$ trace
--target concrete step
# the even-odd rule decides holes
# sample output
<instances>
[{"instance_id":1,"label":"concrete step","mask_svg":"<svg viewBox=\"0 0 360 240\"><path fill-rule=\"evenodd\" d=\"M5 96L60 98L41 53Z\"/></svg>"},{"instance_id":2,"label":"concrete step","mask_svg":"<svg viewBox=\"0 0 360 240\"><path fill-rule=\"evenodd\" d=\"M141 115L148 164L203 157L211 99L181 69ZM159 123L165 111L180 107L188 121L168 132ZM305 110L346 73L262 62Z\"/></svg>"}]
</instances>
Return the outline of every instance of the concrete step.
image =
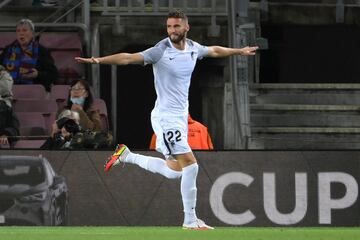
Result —
<instances>
[{"instance_id":1,"label":"concrete step","mask_svg":"<svg viewBox=\"0 0 360 240\"><path fill-rule=\"evenodd\" d=\"M290 83L261 83L259 84L251 84L250 87L251 89L268 90L322 90L360 90L360 84L356 83L343 83L345 84L339 83Z\"/></svg>"},{"instance_id":2,"label":"concrete step","mask_svg":"<svg viewBox=\"0 0 360 240\"><path fill-rule=\"evenodd\" d=\"M285 104L250 104L251 112L250 116L251 120L251 126L254 127L262 126L267 127L343 127L360 127L360 105L307 105Z\"/></svg>"},{"instance_id":3,"label":"concrete step","mask_svg":"<svg viewBox=\"0 0 360 240\"><path fill-rule=\"evenodd\" d=\"M323 105L328 104L337 105L360 104L360 84L254 84L250 86L250 102L258 104L271 104L269 103L278 104L314 104Z\"/></svg>"},{"instance_id":4,"label":"concrete step","mask_svg":"<svg viewBox=\"0 0 360 240\"><path fill-rule=\"evenodd\" d=\"M251 111L250 118L252 127L306 127L360 127L360 105L326 105L282 104L251 104L250 107Z\"/></svg>"},{"instance_id":5,"label":"concrete step","mask_svg":"<svg viewBox=\"0 0 360 240\"><path fill-rule=\"evenodd\" d=\"M360 111L360 105L328 105L330 104L325 105L309 104L250 104L250 109L252 110L273 111L331 111L333 112L338 111L343 112L356 111Z\"/></svg>"},{"instance_id":6,"label":"concrete step","mask_svg":"<svg viewBox=\"0 0 360 240\"><path fill-rule=\"evenodd\" d=\"M360 149L360 128L346 128L334 127L330 128L322 127L256 127L252 129L252 137L249 145L251 149L272 149L301 150L322 149L326 150L343 149Z\"/></svg>"},{"instance_id":7,"label":"concrete step","mask_svg":"<svg viewBox=\"0 0 360 240\"><path fill-rule=\"evenodd\" d=\"M325 149L360 149L360 84L256 84L251 86L250 122L251 126L251 132L250 149Z\"/></svg>"},{"instance_id":8,"label":"concrete step","mask_svg":"<svg viewBox=\"0 0 360 240\"><path fill-rule=\"evenodd\" d=\"M317 112L289 111L284 113L276 112L252 112L250 116L250 122L252 127L314 127L360 127L360 113L356 112L327 112L329 111Z\"/></svg>"},{"instance_id":9,"label":"concrete step","mask_svg":"<svg viewBox=\"0 0 360 240\"><path fill-rule=\"evenodd\" d=\"M308 133L315 134L313 133L326 134L360 134L360 127L253 127L252 130L253 133L259 133L274 134L281 133L279 134L286 133L293 133L297 134Z\"/></svg>"},{"instance_id":10,"label":"concrete step","mask_svg":"<svg viewBox=\"0 0 360 240\"><path fill-rule=\"evenodd\" d=\"M359 149L360 147L360 128L336 128L294 127L290 128L282 127L269 127L267 128L252 128L252 135L249 146L250 149L272 149L295 150L322 150Z\"/></svg>"}]
</instances>

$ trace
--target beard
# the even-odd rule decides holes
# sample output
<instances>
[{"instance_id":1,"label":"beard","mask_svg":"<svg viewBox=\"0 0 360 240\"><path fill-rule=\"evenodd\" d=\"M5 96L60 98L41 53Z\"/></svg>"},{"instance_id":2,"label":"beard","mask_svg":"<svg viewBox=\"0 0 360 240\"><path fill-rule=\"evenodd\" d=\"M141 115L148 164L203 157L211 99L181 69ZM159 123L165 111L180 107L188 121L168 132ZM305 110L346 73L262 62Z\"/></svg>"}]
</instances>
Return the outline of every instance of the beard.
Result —
<instances>
[{"instance_id":1,"label":"beard","mask_svg":"<svg viewBox=\"0 0 360 240\"><path fill-rule=\"evenodd\" d=\"M178 44L179 43L184 39L185 39L186 32L181 32L183 33L175 34L168 35L172 43Z\"/></svg>"}]
</instances>

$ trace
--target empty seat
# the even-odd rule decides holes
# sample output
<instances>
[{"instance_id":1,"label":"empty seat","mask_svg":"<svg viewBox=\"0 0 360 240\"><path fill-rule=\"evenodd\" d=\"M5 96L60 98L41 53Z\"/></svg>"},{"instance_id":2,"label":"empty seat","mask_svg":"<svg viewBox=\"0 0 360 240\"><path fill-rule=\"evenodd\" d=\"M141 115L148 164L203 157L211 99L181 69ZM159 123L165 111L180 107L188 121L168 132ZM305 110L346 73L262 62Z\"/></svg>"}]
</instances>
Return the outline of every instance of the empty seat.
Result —
<instances>
[{"instance_id":1,"label":"empty seat","mask_svg":"<svg viewBox=\"0 0 360 240\"><path fill-rule=\"evenodd\" d=\"M16 114L20 114L21 112L26 113L32 112L39 113L43 116L45 123L47 135L51 131L51 127L56 118L56 115L58 110L58 106L55 100L49 99L40 100L28 99L18 99L13 102L13 108Z\"/></svg>"},{"instance_id":2,"label":"empty seat","mask_svg":"<svg viewBox=\"0 0 360 240\"><path fill-rule=\"evenodd\" d=\"M55 100L59 99L66 100L68 98L70 89L70 85L53 85L51 89L50 96L50 98Z\"/></svg>"},{"instance_id":3,"label":"empty seat","mask_svg":"<svg viewBox=\"0 0 360 240\"><path fill-rule=\"evenodd\" d=\"M107 107L105 102L104 100L99 98L95 98L94 101L94 107L97 109L99 109L101 119L102 129L106 130L106 131L110 129L108 117Z\"/></svg>"},{"instance_id":4,"label":"empty seat","mask_svg":"<svg viewBox=\"0 0 360 240\"><path fill-rule=\"evenodd\" d=\"M73 59L77 56L82 56L82 46L81 39L78 33L65 32L57 33L51 32L53 33L48 32L46 33L42 33L40 39L40 43L51 51L51 54L59 71L59 80L55 83L62 84L69 84L73 80L85 75L84 74L84 66L78 63Z\"/></svg>"},{"instance_id":5,"label":"empty seat","mask_svg":"<svg viewBox=\"0 0 360 240\"><path fill-rule=\"evenodd\" d=\"M22 148L39 149L41 147L46 140L45 139L43 140L18 140L15 144L14 148Z\"/></svg>"},{"instance_id":6,"label":"empty seat","mask_svg":"<svg viewBox=\"0 0 360 240\"><path fill-rule=\"evenodd\" d=\"M59 73L59 77L56 83L57 84L69 84L74 80L80 78L85 75L84 74L84 66L83 66L75 61L75 57L80 56L82 55L80 51L64 50L55 50L57 51L52 51L51 54L55 62L55 64L58 69Z\"/></svg>"},{"instance_id":7,"label":"empty seat","mask_svg":"<svg viewBox=\"0 0 360 240\"><path fill-rule=\"evenodd\" d=\"M47 93L43 85L37 84L32 84L22 85L14 84L13 87L12 92L13 90L13 95L14 99L45 99L47 95Z\"/></svg>"},{"instance_id":8,"label":"empty seat","mask_svg":"<svg viewBox=\"0 0 360 240\"><path fill-rule=\"evenodd\" d=\"M44 117L42 113L36 112L18 112L16 114L19 120L20 124L20 135L23 136L43 136L47 134L48 134L48 132L45 121Z\"/></svg>"},{"instance_id":9,"label":"empty seat","mask_svg":"<svg viewBox=\"0 0 360 240\"><path fill-rule=\"evenodd\" d=\"M57 112L51 112L49 113L43 113L44 121L45 119L46 129L48 130L48 134L51 134L52 129L52 125L55 121L56 120Z\"/></svg>"},{"instance_id":10,"label":"empty seat","mask_svg":"<svg viewBox=\"0 0 360 240\"><path fill-rule=\"evenodd\" d=\"M16 40L16 36L15 32L1 32L0 43L0 49L2 49L6 47L6 46L10 44L14 41Z\"/></svg>"},{"instance_id":11,"label":"empty seat","mask_svg":"<svg viewBox=\"0 0 360 240\"><path fill-rule=\"evenodd\" d=\"M56 101L52 99L45 99L41 100L37 99L15 99L13 104L13 108L15 112L37 112L46 113L57 112L58 109Z\"/></svg>"},{"instance_id":12,"label":"empty seat","mask_svg":"<svg viewBox=\"0 0 360 240\"><path fill-rule=\"evenodd\" d=\"M78 33L70 32L46 32L41 34L40 39L40 43L44 46L52 50L55 49L77 50L81 51L82 50L82 46L81 39Z\"/></svg>"},{"instance_id":13,"label":"empty seat","mask_svg":"<svg viewBox=\"0 0 360 240\"><path fill-rule=\"evenodd\" d=\"M2 144L1 146L0 144L0 149L10 149L10 145L8 144Z\"/></svg>"},{"instance_id":14,"label":"empty seat","mask_svg":"<svg viewBox=\"0 0 360 240\"><path fill-rule=\"evenodd\" d=\"M104 100L99 98L94 98L94 107L98 109L99 109L101 115L102 114L107 116L108 114L107 108L106 104Z\"/></svg>"},{"instance_id":15,"label":"empty seat","mask_svg":"<svg viewBox=\"0 0 360 240\"><path fill-rule=\"evenodd\" d=\"M58 105L58 108L60 109L67 104L66 103L66 102L69 95L70 85L53 85L51 89L50 95L50 99L55 100Z\"/></svg>"}]
</instances>

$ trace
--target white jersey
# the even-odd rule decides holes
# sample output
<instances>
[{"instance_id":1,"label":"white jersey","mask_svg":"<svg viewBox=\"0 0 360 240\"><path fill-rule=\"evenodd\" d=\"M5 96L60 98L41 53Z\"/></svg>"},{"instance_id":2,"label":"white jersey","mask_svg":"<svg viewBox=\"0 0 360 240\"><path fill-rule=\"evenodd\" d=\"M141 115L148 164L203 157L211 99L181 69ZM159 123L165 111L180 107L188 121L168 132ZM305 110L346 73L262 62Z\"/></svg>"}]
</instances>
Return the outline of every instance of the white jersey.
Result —
<instances>
[{"instance_id":1,"label":"white jersey","mask_svg":"<svg viewBox=\"0 0 360 240\"><path fill-rule=\"evenodd\" d=\"M144 65L149 64L153 64L153 69L155 89L157 94L157 99L155 103L154 111L162 114L177 115L188 114L188 96L191 76L196 64L197 59L201 59L208 54L208 47L200 45L200 44L189 39L186 40L184 51L174 48L169 38L165 38L153 47L141 52L144 58Z\"/></svg>"}]
</instances>

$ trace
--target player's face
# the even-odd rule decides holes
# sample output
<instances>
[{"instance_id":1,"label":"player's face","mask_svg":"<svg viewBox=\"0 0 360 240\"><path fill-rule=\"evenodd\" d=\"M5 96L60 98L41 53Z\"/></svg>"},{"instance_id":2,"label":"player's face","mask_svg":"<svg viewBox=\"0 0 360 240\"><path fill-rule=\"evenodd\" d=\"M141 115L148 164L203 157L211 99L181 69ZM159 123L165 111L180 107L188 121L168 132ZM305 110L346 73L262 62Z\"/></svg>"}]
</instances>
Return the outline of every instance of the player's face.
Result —
<instances>
[{"instance_id":1,"label":"player's face","mask_svg":"<svg viewBox=\"0 0 360 240\"><path fill-rule=\"evenodd\" d=\"M177 44L181 42L181 41L185 39L186 35L189 30L189 26L186 20L184 20L180 18L168 18L167 21L167 32L169 37L172 42Z\"/></svg>"},{"instance_id":2,"label":"player's face","mask_svg":"<svg viewBox=\"0 0 360 240\"><path fill-rule=\"evenodd\" d=\"M24 24L25 25L18 25L16 29L16 34L17 40L21 46L27 46L33 38L33 33L28 25Z\"/></svg>"}]
</instances>

